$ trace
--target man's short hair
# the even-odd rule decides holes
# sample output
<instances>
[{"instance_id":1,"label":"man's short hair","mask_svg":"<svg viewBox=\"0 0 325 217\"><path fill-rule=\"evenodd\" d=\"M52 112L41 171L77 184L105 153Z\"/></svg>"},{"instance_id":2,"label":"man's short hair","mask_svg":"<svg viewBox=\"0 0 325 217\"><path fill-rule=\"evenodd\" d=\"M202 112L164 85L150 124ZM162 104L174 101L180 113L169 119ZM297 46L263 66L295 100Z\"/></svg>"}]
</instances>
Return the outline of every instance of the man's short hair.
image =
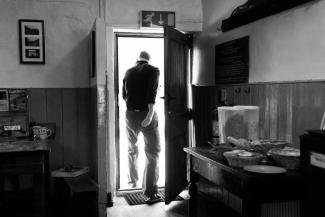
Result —
<instances>
[{"instance_id":1,"label":"man's short hair","mask_svg":"<svg viewBox=\"0 0 325 217\"><path fill-rule=\"evenodd\" d=\"M138 56L138 61L149 61L150 59L150 54L146 51L141 51L139 57Z\"/></svg>"}]
</instances>

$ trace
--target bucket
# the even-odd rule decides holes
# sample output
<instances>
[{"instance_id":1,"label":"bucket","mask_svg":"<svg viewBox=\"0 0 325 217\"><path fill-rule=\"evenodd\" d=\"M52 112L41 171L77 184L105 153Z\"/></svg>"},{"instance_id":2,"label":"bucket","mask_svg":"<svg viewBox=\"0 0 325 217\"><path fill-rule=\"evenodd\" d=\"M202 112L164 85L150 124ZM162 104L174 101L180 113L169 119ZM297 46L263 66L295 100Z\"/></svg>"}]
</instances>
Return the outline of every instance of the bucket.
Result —
<instances>
[{"instance_id":1,"label":"bucket","mask_svg":"<svg viewBox=\"0 0 325 217\"><path fill-rule=\"evenodd\" d=\"M226 143L226 137L231 136L237 139L242 138L250 140L257 140L259 137L259 106L232 106L234 107L226 106L218 107L219 131L220 143Z\"/></svg>"}]
</instances>

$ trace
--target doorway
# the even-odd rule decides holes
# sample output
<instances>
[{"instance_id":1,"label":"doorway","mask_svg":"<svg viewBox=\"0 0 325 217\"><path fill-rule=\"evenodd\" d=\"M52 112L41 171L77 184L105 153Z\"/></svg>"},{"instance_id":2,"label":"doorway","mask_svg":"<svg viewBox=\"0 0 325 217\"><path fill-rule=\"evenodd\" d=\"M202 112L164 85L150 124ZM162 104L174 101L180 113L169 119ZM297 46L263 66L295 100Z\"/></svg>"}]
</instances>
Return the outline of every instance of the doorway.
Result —
<instances>
[{"instance_id":1,"label":"doorway","mask_svg":"<svg viewBox=\"0 0 325 217\"><path fill-rule=\"evenodd\" d=\"M128 172L127 139L125 129L125 114L126 108L125 103L122 97L122 92L123 80L126 70L135 65L137 59L139 54L142 50L146 50L151 56L150 64L158 67L160 71L159 84L157 92L155 107L158 116L159 124L161 151L159 157L159 174L158 187L164 187L165 183L165 137L164 133L165 125L165 120L164 101L159 98L164 95L164 39L162 35L138 35L116 34L117 66L117 72L116 79L118 98L116 113L116 130L117 152L117 189L118 191L131 189L128 183L127 170ZM138 188L141 188L142 184L142 177L145 163L144 142L142 134L140 132L137 144L139 148L138 165L139 177Z\"/></svg>"}]
</instances>

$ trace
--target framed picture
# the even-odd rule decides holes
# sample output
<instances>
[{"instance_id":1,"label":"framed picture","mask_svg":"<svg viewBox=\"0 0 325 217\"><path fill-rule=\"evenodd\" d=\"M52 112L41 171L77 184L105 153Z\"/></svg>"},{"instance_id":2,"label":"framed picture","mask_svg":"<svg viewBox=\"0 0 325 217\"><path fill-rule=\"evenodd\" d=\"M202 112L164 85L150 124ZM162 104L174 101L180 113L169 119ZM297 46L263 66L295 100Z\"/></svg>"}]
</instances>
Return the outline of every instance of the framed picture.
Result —
<instances>
[{"instance_id":1,"label":"framed picture","mask_svg":"<svg viewBox=\"0 0 325 217\"><path fill-rule=\"evenodd\" d=\"M32 20L20 19L19 22L19 29L20 51L20 63L33 64L44 64L45 62L44 31L44 21L42 20Z\"/></svg>"}]
</instances>

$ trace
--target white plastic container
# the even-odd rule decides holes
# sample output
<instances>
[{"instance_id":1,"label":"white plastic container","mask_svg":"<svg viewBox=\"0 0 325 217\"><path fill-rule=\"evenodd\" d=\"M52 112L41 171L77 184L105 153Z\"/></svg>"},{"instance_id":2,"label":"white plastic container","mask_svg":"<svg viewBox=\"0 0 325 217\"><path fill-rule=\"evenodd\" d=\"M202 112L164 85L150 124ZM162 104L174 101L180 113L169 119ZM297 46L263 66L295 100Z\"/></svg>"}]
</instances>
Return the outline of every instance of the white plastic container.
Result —
<instances>
[{"instance_id":1,"label":"white plastic container","mask_svg":"<svg viewBox=\"0 0 325 217\"><path fill-rule=\"evenodd\" d=\"M245 138L245 129L243 128L244 122L244 113L243 109L226 106L222 107L218 107L219 130L219 139L220 143L225 143L228 141L226 140L227 136L230 136L236 138L240 137Z\"/></svg>"},{"instance_id":2,"label":"white plastic container","mask_svg":"<svg viewBox=\"0 0 325 217\"><path fill-rule=\"evenodd\" d=\"M244 138L250 140L255 140L259 138L259 106L232 106L234 107L225 106L223 107L218 107L219 131L220 143L226 143L227 136L231 136L237 139Z\"/></svg>"},{"instance_id":3,"label":"white plastic container","mask_svg":"<svg viewBox=\"0 0 325 217\"><path fill-rule=\"evenodd\" d=\"M255 140L259 139L259 113L260 109L259 106L235 106L233 107L245 109L244 110L244 120L247 125L248 131L248 139L251 140Z\"/></svg>"}]
</instances>

